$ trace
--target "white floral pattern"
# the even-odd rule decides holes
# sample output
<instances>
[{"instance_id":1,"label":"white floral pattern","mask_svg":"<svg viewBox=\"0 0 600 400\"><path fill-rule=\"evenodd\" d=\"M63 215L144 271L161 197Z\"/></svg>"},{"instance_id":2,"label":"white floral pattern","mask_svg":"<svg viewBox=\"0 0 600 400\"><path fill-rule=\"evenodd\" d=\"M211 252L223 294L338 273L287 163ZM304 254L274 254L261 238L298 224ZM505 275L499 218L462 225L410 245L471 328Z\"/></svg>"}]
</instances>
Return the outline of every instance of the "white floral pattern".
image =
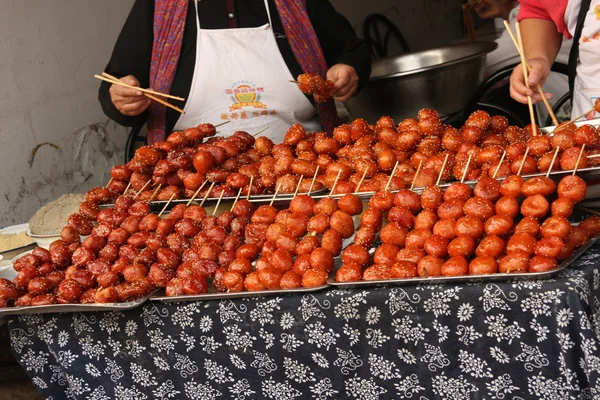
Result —
<instances>
[{"instance_id":1,"label":"white floral pattern","mask_svg":"<svg viewBox=\"0 0 600 400\"><path fill-rule=\"evenodd\" d=\"M553 279L542 281L518 281L456 285L427 285L349 290L330 290L306 295L168 304L150 303L126 312L25 315L8 322L13 353L39 389L48 399L135 400L141 399L242 400L260 399L275 400L311 399L322 400L355 399L368 400L400 398L424 400L480 398L494 400L542 399L547 400L600 399L600 244L582 258L577 269L567 269Z\"/></svg>"}]
</instances>

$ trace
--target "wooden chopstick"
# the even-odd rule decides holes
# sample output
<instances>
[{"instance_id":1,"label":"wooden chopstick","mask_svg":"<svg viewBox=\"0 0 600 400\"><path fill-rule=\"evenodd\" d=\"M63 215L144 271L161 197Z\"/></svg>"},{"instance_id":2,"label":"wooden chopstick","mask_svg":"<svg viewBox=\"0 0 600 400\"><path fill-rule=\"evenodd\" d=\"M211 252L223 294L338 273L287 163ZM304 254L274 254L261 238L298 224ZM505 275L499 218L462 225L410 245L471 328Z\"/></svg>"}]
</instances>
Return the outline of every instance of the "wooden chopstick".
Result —
<instances>
[{"instance_id":1,"label":"wooden chopstick","mask_svg":"<svg viewBox=\"0 0 600 400\"><path fill-rule=\"evenodd\" d=\"M473 17L472 14L472 8L470 4L465 4L462 6L463 14L463 21L467 31L469 37L472 43L476 41L476 36Z\"/></svg>"},{"instance_id":2,"label":"wooden chopstick","mask_svg":"<svg viewBox=\"0 0 600 400\"><path fill-rule=\"evenodd\" d=\"M527 69L525 56L522 50L522 41L518 21L516 25L517 31L517 38L518 42L517 45L517 49L520 55L521 63L524 67L522 69L526 86L529 88L528 77L528 73ZM527 96L528 102L528 106L530 115L532 131L533 136L537 135L535 116L533 108L532 100L531 96Z\"/></svg>"},{"instance_id":3,"label":"wooden chopstick","mask_svg":"<svg viewBox=\"0 0 600 400\"><path fill-rule=\"evenodd\" d=\"M175 110L183 114L186 112L184 110L165 101L142 90L142 92L144 95L152 100L157 102L165 106ZM110 83L119 85L123 83L121 80L105 72L102 73L104 80ZM138 89L140 88L130 87L133 88Z\"/></svg>"},{"instance_id":4,"label":"wooden chopstick","mask_svg":"<svg viewBox=\"0 0 600 400\"><path fill-rule=\"evenodd\" d=\"M95 78L112 83L118 84L118 85L129 88L138 90L143 93L148 94L155 95L167 98L181 101L185 101L185 99L180 97L174 96L167 94L154 91L150 89L145 89L129 85L122 81L113 77L112 79L105 76L94 75ZM105 74L107 73L103 73L103 75Z\"/></svg>"},{"instance_id":5,"label":"wooden chopstick","mask_svg":"<svg viewBox=\"0 0 600 400\"><path fill-rule=\"evenodd\" d=\"M555 126L560 125L551 107L539 82L537 85L537 89L541 96L548 113L550 116ZM509 21L504 20L504 24L513 42L519 53L519 54L524 53L522 46L519 46L519 43L515 37L510 27ZM529 72L531 71L531 67L525 57L522 58L526 60L524 64Z\"/></svg>"}]
</instances>

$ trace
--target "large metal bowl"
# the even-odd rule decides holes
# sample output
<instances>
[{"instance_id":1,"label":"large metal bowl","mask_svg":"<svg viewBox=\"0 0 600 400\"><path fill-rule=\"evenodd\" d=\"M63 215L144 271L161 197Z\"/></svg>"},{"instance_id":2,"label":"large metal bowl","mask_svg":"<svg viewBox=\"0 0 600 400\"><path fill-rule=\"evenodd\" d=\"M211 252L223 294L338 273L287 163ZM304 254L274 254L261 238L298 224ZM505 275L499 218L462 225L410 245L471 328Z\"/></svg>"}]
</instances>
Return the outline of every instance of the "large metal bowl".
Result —
<instances>
[{"instance_id":1,"label":"large metal bowl","mask_svg":"<svg viewBox=\"0 0 600 400\"><path fill-rule=\"evenodd\" d=\"M485 65L485 55L497 47L496 42L478 42L466 44L452 45L378 60L373 65L371 76L366 87L346 104L349 111L353 118L361 117L366 119L371 123L375 123L379 117L386 115L397 121L410 117L416 117L417 112L423 108L431 108L437 110L443 117L461 110L483 80Z\"/></svg>"}]
</instances>

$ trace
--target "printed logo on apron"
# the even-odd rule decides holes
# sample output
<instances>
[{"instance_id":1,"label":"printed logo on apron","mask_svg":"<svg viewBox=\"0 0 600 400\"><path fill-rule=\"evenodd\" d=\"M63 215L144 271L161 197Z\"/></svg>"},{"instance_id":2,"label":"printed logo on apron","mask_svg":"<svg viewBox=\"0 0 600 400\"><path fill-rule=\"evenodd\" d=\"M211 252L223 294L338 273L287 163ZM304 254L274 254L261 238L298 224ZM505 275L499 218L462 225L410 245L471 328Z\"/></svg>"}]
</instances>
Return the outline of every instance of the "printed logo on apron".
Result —
<instances>
[{"instance_id":1,"label":"printed logo on apron","mask_svg":"<svg viewBox=\"0 0 600 400\"><path fill-rule=\"evenodd\" d=\"M600 0L593 0L590 5L590 8L586 16L579 44L580 45L579 60L577 67L577 76L575 80L575 92L573 98L573 103L572 118L578 117L589 110L593 108L595 100L600 96L600 22ZM571 0L567 9L565 16L565 20L568 24L570 32L574 32L573 19L576 21L580 6L579 8L574 5L579 2ZM596 113L592 112L585 115L585 119L593 119Z\"/></svg>"},{"instance_id":2,"label":"printed logo on apron","mask_svg":"<svg viewBox=\"0 0 600 400\"><path fill-rule=\"evenodd\" d=\"M289 83L293 78L279 50L272 27L270 11L266 0L265 5L269 20L268 24L255 28L221 29L211 30L201 29L198 14L198 0L195 0L197 32L196 60L192 82L185 108L185 114L181 115L174 129L181 130L206 122L215 124L226 121L231 122L220 128L219 136L226 136L240 130L246 131L252 134L269 127L263 134L277 143L281 142L288 128L295 123L303 125L306 131L321 131L316 109L296 85Z\"/></svg>"}]
</instances>

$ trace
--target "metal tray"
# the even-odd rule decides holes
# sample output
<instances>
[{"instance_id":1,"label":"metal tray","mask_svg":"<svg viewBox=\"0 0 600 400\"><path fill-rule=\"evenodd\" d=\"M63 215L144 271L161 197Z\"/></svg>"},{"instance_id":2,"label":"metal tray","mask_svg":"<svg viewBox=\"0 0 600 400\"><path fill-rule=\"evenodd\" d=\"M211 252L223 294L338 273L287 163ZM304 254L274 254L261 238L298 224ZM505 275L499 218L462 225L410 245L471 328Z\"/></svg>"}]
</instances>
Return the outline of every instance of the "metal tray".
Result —
<instances>
[{"instance_id":1,"label":"metal tray","mask_svg":"<svg viewBox=\"0 0 600 400\"><path fill-rule=\"evenodd\" d=\"M576 251L569 258L565 260L555 269L547 272L527 273L502 273L479 275L468 275L453 277L442 277L395 279L351 282L335 282L335 274L341 265L341 260L337 258L334 270L330 275L327 282L332 286L343 288L357 288L369 286L383 286L429 284L451 283L474 282L505 281L515 279L530 280L545 279L553 276L565 269L575 261L600 239L600 235L590 239L587 244Z\"/></svg>"},{"instance_id":2,"label":"metal tray","mask_svg":"<svg viewBox=\"0 0 600 400\"><path fill-rule=\"evenodd\" d=\"M155 292L151 294L143 297L137 300L121 303L91 304L58 304L41 306L19 307L0 308L0 317L12 315L33 314L61 313L66 312L92 312L121 311L135 308L141 305L149 299Z\"/></svg>"},{"instance_id":3,"label":"metal tray","mask_svg":"<svg viewBox=\"0 0 600 400\"><path fill-rule=\"evenodd\" d=\"M309 293L320 291L329 287L329 283L321 286L312 288L302 288L282 290L249 291L235 292L229 293L216 291L212 285L210 285L209 292L205 294L197 295L185 295L169 297L163 294L152 296L149 300L167 303L168 302L183 302L194 301L217 300L239 298L264 297L269 296L276 296Z\"/></svg>"}]
</instances>

